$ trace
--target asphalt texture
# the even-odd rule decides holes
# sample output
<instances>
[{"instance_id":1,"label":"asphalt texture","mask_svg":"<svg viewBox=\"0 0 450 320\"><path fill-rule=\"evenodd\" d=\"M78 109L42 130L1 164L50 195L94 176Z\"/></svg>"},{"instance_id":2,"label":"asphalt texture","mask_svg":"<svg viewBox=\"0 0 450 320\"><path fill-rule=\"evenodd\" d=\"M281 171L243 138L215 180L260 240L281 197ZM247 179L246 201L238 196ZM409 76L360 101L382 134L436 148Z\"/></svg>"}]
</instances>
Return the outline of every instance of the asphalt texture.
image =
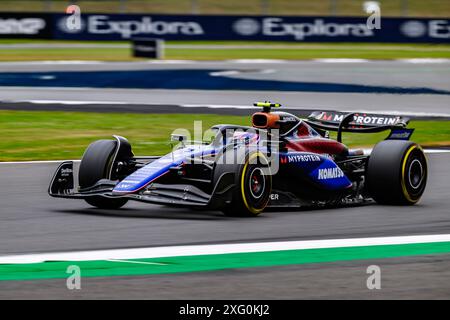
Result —
<instances>
[{"instance_id":1,"label":"asphalt texture","mask_svg":"<svg viewBox=\"0 0 450 320\"><path fill-rule=\"evenodd\" d=\"M130 63L69 64L39 63L0 63L0 109L25 110L77 110L107 112L176 112L248 114L248 110L229 108L214 109L210 105L250 106L254 101L269 100L282 103L286 109L305 115L298 109L413 113L428 117L435 115L449 115L450 63L430 64L380 61L365 63L326 63L297 61L285 63L230 63L226 62ZM90 208L84 201L54 199L47 196L47 188L57 164L0 164L0 255L66 251L196 244L228 243L438 234L450 233L450 210L448 206L450 173L448 169L450 154L428 154L430 173L427 189L420 204L412 207L394 207L374 205L335 209L264 212L260 217L248 219L228 218L217 212L203 212L130 202L123 210L108 211ZM104 298L193 299L298 299L304 298L423 299L450 299L450 258L447 254L415 257L264 268L241 269L187 274L83 279L82 291L67 291L64 279L35 281L0 281L0 299L100 299ZM366 267L372 264L380 265L382 272L382 290L368 290L365 284L367 278ZM187 71L197 74L196 83L170 81L173 76ZM89 77L95 70L113 76L109 85ZM127 83L127 73L135 83L144 79L138 89L130 89ZM65 79L65 83L55 88L56 79ZM71 82L71 88L61 87ZM162 75L160 83L154 79ZM28 103L31 99L40 103Z\"/></svg>"},{"instance_id":2,"label":"asphalt texture","mask_svg":"<svg viewBox=\"0 0 450 320\"><path fill-rule=\"evenodd\" d=\"M0 254L4 255L9 254L62 251L171 245L289 240L389 236L424 234L441 234L450 232L450 211L448 207L448 200L450 196L448 164L450 160L450 154L429 154L430 175L426 192L422 200L418 205L410 207L398 207L371 205L360 207L293 212L267 212L256 218L243 219L224 217L221 212L207 211L200 212L192 210L130 202L121 210L107 210L93 209L81 200L71 200L50 198L47 194L48 185L57 164L1 164L0 169L2 202L0 212Z\"/></svg>"},{"instance_id":3,"label":"asphalt texture","mask_svg":"<svg viewBox=\"0 0 450 320\"><path fill-rule=\"evenodd\" d=\"M244 219L224 217L220 212L200 212L182 209L135 203L129 203L123 210L107 211L91 208L82 201L50 198L47 194L47 186L58 164L1 164L0 169L2 202L0 212L0 255L43 252L159 246L168 245L248 242L259 241L298 240L434 234L450 233L450 211L447 204L450 196L448 164L450 160L450 154L428 154L430 174L427 189L420 204L410 207L396 207L373 205L349 208L279 212L265 212L260 217ZM0 298L222 298L226 299L243 298L450 298L449 272L450 258L446 255L437 255L396 259L389 259L377 262L387 266L388 274L386 286L389 290L373 293L364 286L367 266L376 262L368 261L224 271L195 274L87 279L85 290L77 293L63 292L65 288L62 280L0 282ZM220 290L216 286L225 281Z\"/></svg>"},{"instance_id":4,"label":"asphalt texture","mask_svg":"<svg viewBox=\"0 0 450 320\"><path fill-rule=\"evenodd\" d=\"M132 62L70 64L64 63L0 63L0 99L5 108L24 109L23 105L7 105L10 102L35 100L101 103L108 110L108 102L136 106L157 105L182 105L186 108L213 105L227 105L250 106L254 101L267 100L280 102L288 109L316 109L354 111L389 112L449 115L450 77L450 63L409 63L398 61L382 61L347 63L327 63L310 61L245 63L219 62L181 62L174 63ZM68 105L60 105L62 111Z\"/></svg>"}]
</instances>

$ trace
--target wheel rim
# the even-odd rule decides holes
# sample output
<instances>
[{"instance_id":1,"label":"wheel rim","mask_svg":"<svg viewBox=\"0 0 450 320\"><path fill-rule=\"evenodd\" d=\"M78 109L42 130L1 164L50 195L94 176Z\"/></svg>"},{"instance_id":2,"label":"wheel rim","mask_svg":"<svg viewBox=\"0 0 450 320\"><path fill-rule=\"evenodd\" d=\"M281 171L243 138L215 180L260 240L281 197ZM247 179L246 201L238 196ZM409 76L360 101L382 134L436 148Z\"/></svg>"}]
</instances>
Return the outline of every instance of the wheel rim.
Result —
<instances>
[{"instance_id":1,"label":"wheel rim","mask_svg":"<svg viewBox=\"0 0 450 320\"><path fill-rule=\"evenodd\" d=\"M407 152L403 162L402 177L402 183L403 193L408 202L412 204L417 202L423 194L426 185L427 173L427 168L426 159L421 149L417 146L413 145Z\"/></svg>"},{"instance_id":2,"label":"wheel rim","mask_svg":"<svg viewBox=\"0 0 450 320\"><path fill-rule=\"evenodd\" d=\"M261 198L264 193L265 189L265 181L262 169L260 168L254 168L250 174L249 185L250 192L253 198L257 199Z\"/></svg>"},{"instance_id":3,"label":"wheel rim","mask_svg":"<svg viewBox=\"0 0 450 320\"><path fill-rule=\"evenodd\" d=\"M416 190L420 187L424 177L424 172L423 167L421 163L418 159L414 159L411 163L409 167L408 174L409 183L411 187L415 190Z\"/></svg>"}]
</instances>

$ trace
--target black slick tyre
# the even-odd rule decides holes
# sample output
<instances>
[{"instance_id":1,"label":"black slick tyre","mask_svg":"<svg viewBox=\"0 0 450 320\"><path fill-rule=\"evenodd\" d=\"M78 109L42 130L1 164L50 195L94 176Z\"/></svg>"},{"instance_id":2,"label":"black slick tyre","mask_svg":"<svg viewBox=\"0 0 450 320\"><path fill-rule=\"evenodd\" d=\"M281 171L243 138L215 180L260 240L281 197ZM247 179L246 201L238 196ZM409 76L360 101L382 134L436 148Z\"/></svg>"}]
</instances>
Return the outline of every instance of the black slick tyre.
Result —
<instances>
[{"instance_id":1,"label":"black slick tyre","mask_svg":"<svg viewBox=\"0 0 450 320\"><path fill-rule=\"evenodd\" d=\"M92 143L86 150L81 161L79 171L79 185L81 189L92 187L101 179L108 179L109 177L117 142L112 140L99 140ZM86 202L92 206L103 209L116 209L120 208L127 203L128 200L122 198L114 199L98 196L93 196L85 199Z\"/></svg>"},{"instance_id":2,"label":"black slick tyre","mask_svg":"<svg viewBox=\"0 0 450 320\"><path fill-rule=\"evenodd\" d=\"M386 140L377 144L374 148L369 158L366 170L367 184L369 193L376 202L381 204L398 205L413 205L419 201L425 189L427 180L428 171L426 158L421 147L413 142L397 140Z\"/></svg>"}]
</instances>

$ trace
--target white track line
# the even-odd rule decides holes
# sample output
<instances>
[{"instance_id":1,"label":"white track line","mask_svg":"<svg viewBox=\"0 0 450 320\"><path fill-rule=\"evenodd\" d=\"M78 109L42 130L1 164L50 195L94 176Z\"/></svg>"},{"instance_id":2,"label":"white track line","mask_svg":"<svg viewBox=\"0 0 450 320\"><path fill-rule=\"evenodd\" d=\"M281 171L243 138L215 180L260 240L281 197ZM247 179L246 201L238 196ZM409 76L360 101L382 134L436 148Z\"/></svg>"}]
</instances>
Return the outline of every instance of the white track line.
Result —
<instances>
[{"instance_id":1,"label":"white track line","mask_svg":"<svg viewBox=\"0 0 450 320\"><path fill-rule=\"evenodd\" d=\"M225 62L230 63L247 64L251 64L270 63L286 63L290 62L289 60L277 59L234 59L230 60L226 60L222 62Z\"/></svg>"},{"instance_id":2,"label":"white track line","mask_svg":"<svg viewBox=\"0 0 450 320\"><path fill-rule=\"evenodd\" d=\"M424 149L424 153L427 154L437 154L450 153L450 149ZM370 155L372 151L372 149L370 148L364 148L362 149L365 155Z\"/></svg>"},{"instance_id":3,"label":"white track line","mask_svg":"<svg viewBox=\"0 0 450 320\"><path fill-rule=\"evenodd\" d=\"M0 162L0 165L19 164L44 164L61 163L65 161L81 162L80 161L82 160L46 160L42 161L16 161L4 162Z\"/></svg>"},{"instance_id":4,"label":"white track line","mask_svg":"<svg viewBox=\"0 0 450 320\"><path fill-rule=\"evenodd\" d=\"M75 100L47 100L26 99L22 100L4 100L0 102L5 103L21 103L44 104L82 105L146 105L151 106L155 104L153 103L125 101L97 101ZM450 118L450 113L440 113L420 112L406 111L384 110L337 110L341 112L354 112L387 115L396 115L420 117L443 117ZM173 104L177 107L192 108L228 109L260 109L257 107L246 105L230 105L208 104ZM220 72L214 72L210 75L214 76L233 75L238 73L238 71L222 71ZM290 110L302 110L309 109L306 107L292 107L288 106L283 109ZM66 88L51 87L46 89L56 90L66 90ZM259 73L269 73L274 70L268 69L267 70L263 70ZM93 88L78 88L85 90L90 90ZM46 88L32 88L35 90L45 89ZM69 90L75 88L68 88Z\"/></svg>"},{"instance_id":5,"label":"white track line","mask_svg":"<svg viewBox=\"0 0 450 320\"><path fill-rule=\"evenodd\" d=\"M124 101L123 102L119 101L97 101L75 100L13 100L11 101L2 101L5 103L22 103L43 104L54 104L75 105L127 105L132 104L132 103Z\"/></svg>"},{"instance_id":6,"label":"white track line","mask_svg":"<svg viewBox=\"0 0 450 320\"><path fill-rule=\"evenodd\" d=\"M415 64L430 63L449 63L450 61L450 59L440 58L413 58L411 59L397 59L396 61Z\"/></svg>"},{"instance_id":7,"label":"white track line","mask_svg":"<svg viewBox=\"0 0 450 320\"><path fill-rule=\"evenodd\" d=\"M370 60L366 59L359 59L341 58L322 58L320 59L314 59L313 61L317 62L326 63L364 63L371 62Z\"/></svg>"},{"instance_id":8,"label":"white track line","mask_svg":"<svg viewBox=\"0 0 450 320\"><path fill-rule=\"evenodd\" d=\"M323 240L297 241L271 242L228 244L177 246L123 249L102 250L71 252L13 255L0 257L0 264L8 264L37 263L47 261L81 261L104 260L120 260L188 256L240 253L263 252L293 250L318 249L331 248L389 245L412 244L419 243L450 242L450 234L443 234L441 235L403 236L393 237L360 238Z\"/></svg>"},{"instance_id":9,"label":"white track line","mask_svg":"<svg viewBox=\"0 0 450 320\"><path fill-rule=\"evenodd\" d=\"M181 107L192 108L202 108L200 107L215 109L250 109L248 110L255 109L260 109L262 108L253 106L245 105L217 105L199 104L184 104L180 105L177 105Z\"/></svg>"},{"instance_id":10,"label":"white track line","mask_svg":"<svg viewBox=\"0 0 450 320\"><path fill-rule=\"evenodd\" d=\"M111 260L106 260L112 262L126 263L137 264L154 265L168 265L163 263L147 262L138 261L122 260L113 259Z\"/></svg>"},{"instance_id":11,"label":"white track line","mask_svg":"<svg viewBox=\"0 0 450 320\"><path fill-rule=\"evenodd\" d=\"M428 154L445 153L450 153L450 149L425 149L424 152Z\"/></svg>"},{"instance_id":12,"label":"white track line","mask_svg":"<svg viewBox=\"0 0 450 320\"><path fill-rule=\"evenodd\" d=\"M50 60L46 61L30 61L4 62L0 62L0 66L3 65L43 65L41 64L50 65L86 65L86 64L90 65L94 65L108 63L107 61L82 60Z\"/></svg>"}]
</instances>

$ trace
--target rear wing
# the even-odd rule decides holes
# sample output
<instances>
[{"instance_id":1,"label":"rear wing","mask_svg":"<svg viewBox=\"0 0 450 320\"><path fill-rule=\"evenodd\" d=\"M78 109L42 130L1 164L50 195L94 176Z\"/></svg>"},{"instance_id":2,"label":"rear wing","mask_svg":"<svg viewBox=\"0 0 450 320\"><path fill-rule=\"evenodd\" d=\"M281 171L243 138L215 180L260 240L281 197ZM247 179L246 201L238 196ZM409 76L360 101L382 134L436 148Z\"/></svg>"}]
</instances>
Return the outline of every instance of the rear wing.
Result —
<instances>
[{"instance_id":1,"label":"rear wing","mask_svg":"<svg viewBox=\"0 0 450 320\"><path fill-rule=\"evenodd\" d=\"M414 130L415 129L406 128L410 119L406 117L400 116L374 114L360 113L326 112L317 111L310 114L305 122L315 129L321 131L338 131L337 139L340 143L342 139L342 132L367 133L373 133L391 130L391 132L387 139L405 140L409 140Z\"/></svg>"}]
</instances>

